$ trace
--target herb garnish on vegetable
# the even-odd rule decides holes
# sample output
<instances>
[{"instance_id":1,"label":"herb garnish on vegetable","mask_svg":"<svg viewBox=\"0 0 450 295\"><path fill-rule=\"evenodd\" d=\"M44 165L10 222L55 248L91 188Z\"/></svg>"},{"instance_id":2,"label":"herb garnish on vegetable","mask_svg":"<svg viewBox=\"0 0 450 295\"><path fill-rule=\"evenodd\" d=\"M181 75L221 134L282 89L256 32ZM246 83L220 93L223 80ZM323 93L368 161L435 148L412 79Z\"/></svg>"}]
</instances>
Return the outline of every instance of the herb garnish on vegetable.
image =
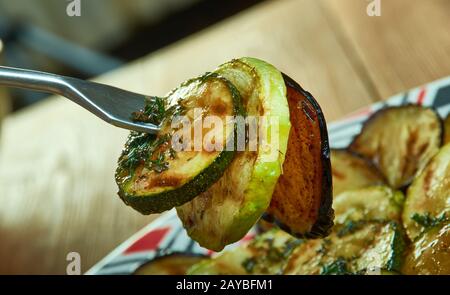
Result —
<instances>
[{"instance_id":1,"label":"herb garnish on vegetable","mask_svg":"<svg viewBox=\"0 0 450 295\"><path fill-rule=\"evenodd\" d=\"M449 220L448 219L445 212L443 213L438 217L430 216L432 215L428 212L424 214L414 213L411 218L413 220L419 225L424 227L425 229L426 230L430 228L435 226L440 225L445 222Z\"/></svg>"}]
</instances>

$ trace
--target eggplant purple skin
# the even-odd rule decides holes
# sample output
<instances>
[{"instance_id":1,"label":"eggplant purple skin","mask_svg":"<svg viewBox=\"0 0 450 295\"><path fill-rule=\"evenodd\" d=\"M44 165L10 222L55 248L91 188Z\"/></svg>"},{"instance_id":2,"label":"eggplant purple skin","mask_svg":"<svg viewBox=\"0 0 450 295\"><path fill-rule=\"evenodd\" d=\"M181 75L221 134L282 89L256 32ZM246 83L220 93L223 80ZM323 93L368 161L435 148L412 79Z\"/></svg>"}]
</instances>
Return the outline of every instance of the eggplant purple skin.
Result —
<instances>
[{"instance_id":1,"label":"eggplant purple skin","mask_svg":"<svg viewBox=\"0 0 450 295\"><path fill-rule=\"evenodd\" d=\"M312 95L312 94L303 89L300 85L287 75L282 73L286 86L294 89L301 93L308 101L313 106L316 113L320 131L321 141L321 152L322 174L322 191L318 214L318 218L308 233L294 233L289 227L266 212L262 217L266 221L271 222L278 226L279 228L293 236L299 238L307 238L309 239L322 238L329 235L334 224L334 211L332 207L333 196L332 191L332 174L330 156L330 150L327 125L323 112L318 103Z\"/></svg>"},{"instance_id":2,"label":"eggplant purple skin","mask_svg":"<svg viewBox=\"0 0 450 295\"><path fill-rule=\"evenodd\" d=\"M372 121L382 114L386 111L392 109L399 109L410 106L418 106L417 104L409 103L404 105L396 106L384 106L369 116L369 117L362 125L360 133L354 136L352 140L346 149L351 152L357 154L359 153L352 149L352 146L361 135L365 128L367 126L372 123ZM431 110L436 116L438 118L440 131L440 136L439 141L440 139L439 147L443 147L445 136L445 126L444 121L439 114L438 110L433 106L421 106L422 108ZM405 193L407 189L411 183L414 178L413 177L407 181L401 186L397 189ZM379 168L377 169L381 172ZM385 178L386 180L386 175Z\"/></svg>"},{"instance_id":3,"label":"eggplant purple skin","mask_svg":"<svg viewBox=\"0 0 450 295\"><path fill-rule=\"evenodd\" d=\"M356 141L359 136L361 136L362 132L367 125L371 124L371 121L375 119L386 111L390 109L399 109L410 106L419 106L416 104L410 103L398 106L386 106L386 105L369 116L369 117L362 125L361 132L353 137L353 138L347 149L348 150L353 152L351 149L352 144ZM445 128L444 121L439 114L438 110L433 106L421 106L422 108L431 110L436 115L439 120L439 126L441 131L440 138L440 146L443 146L445 131L444 133ZM355 152L353 153L357 154L359 153ZM450 116L450 113L447 115Z\"/></svg>"}]
</instances>

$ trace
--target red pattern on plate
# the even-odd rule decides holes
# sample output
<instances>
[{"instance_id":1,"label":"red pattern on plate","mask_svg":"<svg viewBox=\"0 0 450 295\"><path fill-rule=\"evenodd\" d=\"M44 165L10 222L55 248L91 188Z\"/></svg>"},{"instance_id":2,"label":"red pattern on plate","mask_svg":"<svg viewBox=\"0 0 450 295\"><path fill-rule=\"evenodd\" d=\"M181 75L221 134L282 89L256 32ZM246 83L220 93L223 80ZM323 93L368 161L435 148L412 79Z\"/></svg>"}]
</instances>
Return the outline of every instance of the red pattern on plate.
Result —
<instances>
[{"instance_id":1,"label":"red pattern on plate","mask_svg":"<svg viewBox=\"0 0 450 295\"><path fill-rule=\"evenodd\" d=\"M425 88L421 88L419 93L418 96L417 103L418 105L422 105L424 101L426 93L426 89Z\"/></svg>"},{"instance_id":2,"label":"red pattern on plate","mask_svg":"<svg viewBox=\"0 0 450 295\"><path fill-rule=\"evenodd\" d=\"M128 254L138 252L148 251L157 249L159 244L161 241L165 236L170 229L169 227L165 227L163 228L156 229L152 231L151 231L138 240L129 247L124 251L124 254Z\"/></svg>"}]
</instances>

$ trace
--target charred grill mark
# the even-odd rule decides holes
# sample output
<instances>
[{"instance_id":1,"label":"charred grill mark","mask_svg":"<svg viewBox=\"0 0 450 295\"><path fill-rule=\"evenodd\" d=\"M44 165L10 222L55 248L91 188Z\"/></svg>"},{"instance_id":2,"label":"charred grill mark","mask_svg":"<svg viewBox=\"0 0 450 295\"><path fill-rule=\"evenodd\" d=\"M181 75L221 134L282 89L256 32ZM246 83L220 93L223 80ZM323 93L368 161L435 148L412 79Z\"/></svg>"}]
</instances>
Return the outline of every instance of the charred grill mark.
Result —
<instances>
[{"instance_id":1,"label":"charred grill mark","mask_svg":"<svg viewBox=\"0 0 450 295\"><path fill-rule=\"evenodd\" d=\"M170 176L166 175L162 175L151 179L147 186L147 190L153 187L174 187L179 186L182 182L183 178L181 177Z\"/></svg>"},{"instance_id":2,"label":"charred grill mark","mask_svg":"<svg viewBox=\"0 0 450 295\"><path fill-rule=\"evenodd\" d=\"M221 100L216 100L210 107L210 109L211 113L216 115L221 116L225 115L228 111L228 106Z\"/></svg>"},{"instance_id":3,"label":"charred grill mark","mask_svg":"<svg viewBox=\"0 0 450 295\"><path fill-rule=\"evenodd\" d=\"M342 173L335 168L333 169L331 169L331 173L333 174L333 177L335 177L339 179L345 179L346 177L345 178L345 173Z\"/></svg>"},{"instance_id":4,"label":"charred grill mark","mask_svg":"<svg viewBox=\"0 0 450 295\"><path fill-rule=\"evenodd\" d=\"M407 148L407 155L409 155L413 154L413 150L418 140L418 130L416 129L409 131L409 137L408 137L406 146Z\"/></svg>"},{"instance_id":5,"label":"charred grill mark","mask_svg":"<svg viewBox=\"0 0 450 295\"><path fill-rule=\"evenodd\" d=\"M434 173L433 173L435 169L434 170L434 165L430 167L429 167L426 172L424 179L424 188L425 196L427 196L429 191L431 187L431 183L433 179Z\"/></svg>"},{"instance_id":6,"label":"charred grill mark","mask_svg":"<svg viewBox=\"0 0 450 295\"><path fill-rule=\"evenodd\" d=\"M424 142L423 144L419 146L418 151L418 155L422 155L428 148L429 146L429 142Z\"/></svg>"}]
</instances>

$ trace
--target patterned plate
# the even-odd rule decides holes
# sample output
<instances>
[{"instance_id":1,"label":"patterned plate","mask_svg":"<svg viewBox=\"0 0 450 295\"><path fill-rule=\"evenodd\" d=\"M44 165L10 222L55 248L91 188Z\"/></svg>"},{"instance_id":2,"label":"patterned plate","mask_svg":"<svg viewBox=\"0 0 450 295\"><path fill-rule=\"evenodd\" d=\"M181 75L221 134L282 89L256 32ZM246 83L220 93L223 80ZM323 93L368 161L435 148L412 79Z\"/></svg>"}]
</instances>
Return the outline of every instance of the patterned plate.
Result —
<instances>
[{"instance_id":1,"label":"patterned plate","mask_svg":"<svg viewBox=\"0 0 450 295\"><path fill-rule=\"evenodd\" d=\"M215 252L201 247L194 241L189 238L176 214L174 209L163 214L156 220L145 227L123 243L89 270L86 274L132 274L137 268L143 264L170 253L178 252L201 255L211 255ZM412 103L427 106L433 106L444 119L450 112L450 77L448 77L411 90L405 93L396 95L385 101L377 103L351 114L342 120L328 124L330 144L332 148L342 148L348 146L354 136L359 133L365 120L373 113L384 107L403 105ZM224 248L229 249L254 237L256 232L253 228L242 240Z\"/></svg>"}]
</instances>

